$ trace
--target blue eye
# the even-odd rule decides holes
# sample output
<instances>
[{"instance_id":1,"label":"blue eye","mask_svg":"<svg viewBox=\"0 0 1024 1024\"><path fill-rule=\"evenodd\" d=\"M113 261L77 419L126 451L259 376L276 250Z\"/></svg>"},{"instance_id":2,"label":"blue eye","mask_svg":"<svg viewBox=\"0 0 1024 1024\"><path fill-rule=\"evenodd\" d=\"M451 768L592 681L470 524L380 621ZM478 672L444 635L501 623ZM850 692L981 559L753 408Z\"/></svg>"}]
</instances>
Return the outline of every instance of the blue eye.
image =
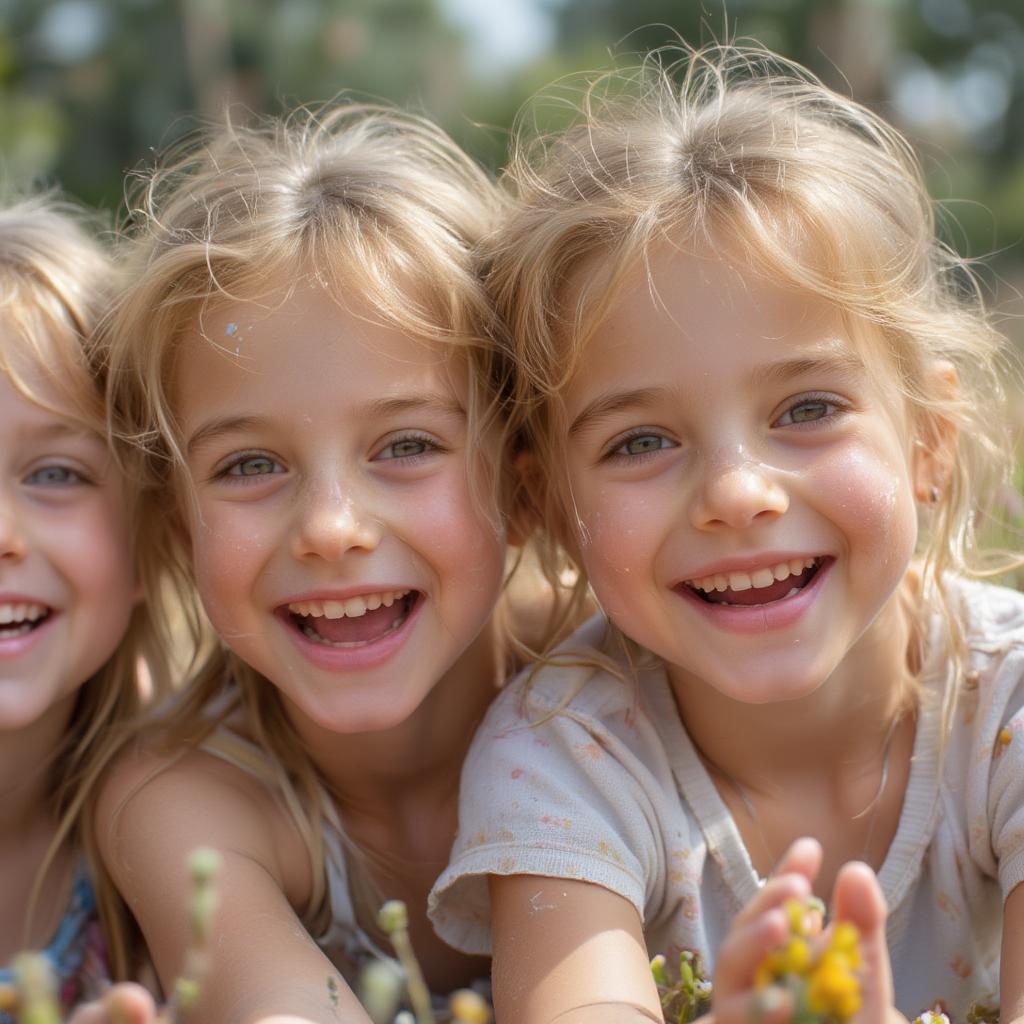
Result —
<instances>
[{"instance_id":1,"label":"blue eye","mask_svg":"<svg viewBox=\"0 0 1024 1024\"><path fill-rule=\"evenodd\" d=\"M280 470L279 464L267 456L257 455L243 458L226 468L223 475L238 477L254 477L274 474Z\"/></svg>"},{"instance_id":2,"label":"blue eye","mask_svg":"<svg viewBox=\"0 0 1024 1024\"><path fill-rule=\"evenodd\" d=\"M69 467L57 464L44 466L32 471L25 480L29 485L51 486L65 486L84 482L84 478L77 472Z\"/></svg>"}]
</instances>

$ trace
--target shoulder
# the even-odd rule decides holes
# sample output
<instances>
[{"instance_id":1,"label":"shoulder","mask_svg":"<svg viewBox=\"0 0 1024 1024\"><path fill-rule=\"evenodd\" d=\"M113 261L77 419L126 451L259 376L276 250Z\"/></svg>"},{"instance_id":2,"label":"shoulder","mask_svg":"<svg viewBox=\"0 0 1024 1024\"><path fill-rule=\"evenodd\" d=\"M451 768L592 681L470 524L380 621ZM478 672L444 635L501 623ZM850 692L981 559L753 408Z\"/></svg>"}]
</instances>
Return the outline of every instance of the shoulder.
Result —
<instances>
[{"instance_id":1,"label":"shoulder","mask_svg":"<svg viewBox=\"0 0 1024 1024\"><path fill-rule=\"evenodd\" d=\"M982 652L1003 650L1024 645L1024 594L1006 587L960 578L954 578L946 581L945 587L948 598L957 610L964 629L965 639L970 649Z\"/></svg>"},{"instance_id":2,"label":"shoulder","mask_svg":"<svg viewBox=\"0 0 1024 1024\"><path fill-rule=\"evenodd\" d=\"M255 775L201 749L169 750L152 740L127 750L115 763L101 789L95 813L96 838L103 860L116 881L137 873L139 866L182 865L189 852L199 846L237 850L265 867L287 889L304 889L303 870L308 876L308 859L293 821L277 794Z\"/></svg>"},{"instance_id":3,"label":"shoulder","mask_svg":"<svg viewBox=\"0 0 1024 1024\"><path fill-rule=\"evenodd\" d=\"M581 721L612 719L636 707L638 691L638 665L625 644L609 626L604 616L599 614L588 620L541 662L526 668L507 686L499 698L499 711L505 716L514 711L517 717L531 722L557 713Z\"/></svg>"}]
</instances>

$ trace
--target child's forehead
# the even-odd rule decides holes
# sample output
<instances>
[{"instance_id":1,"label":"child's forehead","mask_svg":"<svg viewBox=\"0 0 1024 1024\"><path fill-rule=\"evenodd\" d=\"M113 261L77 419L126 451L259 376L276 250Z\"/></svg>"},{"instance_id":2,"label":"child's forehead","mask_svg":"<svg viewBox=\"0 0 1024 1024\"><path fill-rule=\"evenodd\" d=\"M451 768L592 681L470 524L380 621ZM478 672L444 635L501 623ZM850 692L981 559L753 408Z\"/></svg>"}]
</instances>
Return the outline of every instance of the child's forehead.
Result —
<instances>
[{"instance_id":1,"label":"child's forehead","mask_svg":"<svg viewBox=\"0 0 1024 1024\"><path fill-rule=\"evenodd\" d=\"M576 362L581 370L592 356L620 347L624 358L645 358L644 349L659 349L661 359L672 354L672 338L691 353L707 353L723 346L755 351L762 367L803 359L807 363L840 365L884 382L895 377L887 337L877 325L809 287L798 284L782 270L778 274L733 245L707 240L694 244L664 236L630 259L617 261L605 254L595 254L580 262L565 288L565 316L575 318Z\"/></svg>"}]
</instances>

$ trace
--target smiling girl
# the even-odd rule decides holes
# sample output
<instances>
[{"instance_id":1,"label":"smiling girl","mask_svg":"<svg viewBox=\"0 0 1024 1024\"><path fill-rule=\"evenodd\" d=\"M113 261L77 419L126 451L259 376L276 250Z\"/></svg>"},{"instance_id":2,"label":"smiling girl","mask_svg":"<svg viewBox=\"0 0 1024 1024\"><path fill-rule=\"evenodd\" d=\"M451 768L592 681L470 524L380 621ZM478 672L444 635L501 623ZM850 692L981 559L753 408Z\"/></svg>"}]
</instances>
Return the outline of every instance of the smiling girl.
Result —
<instances>
[{"instance_id":1,"label":"smiling girl","mask_svg":"<svg viewBox=\"0 0 1024 1024\"><path fill-rule=\"evenodd\" d=\"M498 197L487 177L434 126L386 109L344 105L261 128L211 133L149 182L129 260L132 281L105 335L114 408L120 431L138 442L137 467L157 535L151 550L180 567L183 588L194 586L217 637L182 699L119 765L101 803L98 832L110 874L138 921L165 987L179 969L187 941L185 853L201 844L223 855L211 969L198 1014L208 1021L366 1020L344 980L386 943L373 924L383 898L403 898L426 979L438 993L469 983L487 967L437 941L425 917L426 893L447 860L456 822L459 771L472 733L506 668L505 634L495 610L505 582L506 542L500 378L485 329L492 312L476 273L474 244L491 225Z\"/></svg>"},{"instance_id":2,"label":"smiling girl","mask_svg":"<svg viewBox=\"0 0 1024 1024\"><path fill-rule=\"evenodd\" d=\"M119 727L141 709L135 659L145 654L153 681L163 687L164 664L150 614L139 602L132 554L133 520L125 486L106 442L102 388L86 353L86 339L102 310L112 268L106 256L85 230L82 215L68 204L37 197L0 209L0 795L0 988L4 993L0 1023L18 1018L8 963L20 949L41 950L52 968L64 1009L97 991L108 976L90 868L83 850L89 806Z\"/></svg>"},{"instance_id":3,"label":"smiling girl","mask_svg":"<svg viewBox=\"0 0 1024 1024\"><path fill-rule=\"evenodd\" d=\"M965 265L933 238L933 212L908 143L876 117L773 55L726 48L691 54L669 73L654 67L601 80L588 94L581 123L525 152L509 173L520 203L493 249L490 282L510 326L522 402L530 404L530 474L550 541L560 543L605 612L496 702L467 760L454 861L434 891L432 917L442 936L468 952L493 953L497 1015L520 1024L663 1019L647 959L693 949L714 972L717 1020L788 1019L795 1007L782 988L753 993L755 966L787 933L783 902L816 890L862 930L866 964L862 1021L917 1014L940 1002L960 1021L972 1002L1001 1003L1004 1022L1024 1015L1024 598L971 580L975 519L991 507L991 483L1006 473L999 363L1002 342L975 301Z\"/></svg>"}]
</instances>

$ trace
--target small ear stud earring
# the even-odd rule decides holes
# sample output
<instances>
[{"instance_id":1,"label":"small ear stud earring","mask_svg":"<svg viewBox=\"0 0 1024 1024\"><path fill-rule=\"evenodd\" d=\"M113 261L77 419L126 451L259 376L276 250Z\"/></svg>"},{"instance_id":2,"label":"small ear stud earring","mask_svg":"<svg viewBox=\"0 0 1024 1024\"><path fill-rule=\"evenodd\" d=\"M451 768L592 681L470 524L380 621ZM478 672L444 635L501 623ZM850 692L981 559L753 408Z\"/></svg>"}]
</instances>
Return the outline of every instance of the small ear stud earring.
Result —
<instances>
[{"instance_id":1,"label":"small ear stud earring","mask_svg":"<svg viewBox=\"0 0 1024 1024\"><path fill-rule=\"evenodd\" d=\"M937 504L941 496L941 492L937 486L933 485L930 489L929 494L929 500L931 504Z\"/></svg>"}]
</instances>

